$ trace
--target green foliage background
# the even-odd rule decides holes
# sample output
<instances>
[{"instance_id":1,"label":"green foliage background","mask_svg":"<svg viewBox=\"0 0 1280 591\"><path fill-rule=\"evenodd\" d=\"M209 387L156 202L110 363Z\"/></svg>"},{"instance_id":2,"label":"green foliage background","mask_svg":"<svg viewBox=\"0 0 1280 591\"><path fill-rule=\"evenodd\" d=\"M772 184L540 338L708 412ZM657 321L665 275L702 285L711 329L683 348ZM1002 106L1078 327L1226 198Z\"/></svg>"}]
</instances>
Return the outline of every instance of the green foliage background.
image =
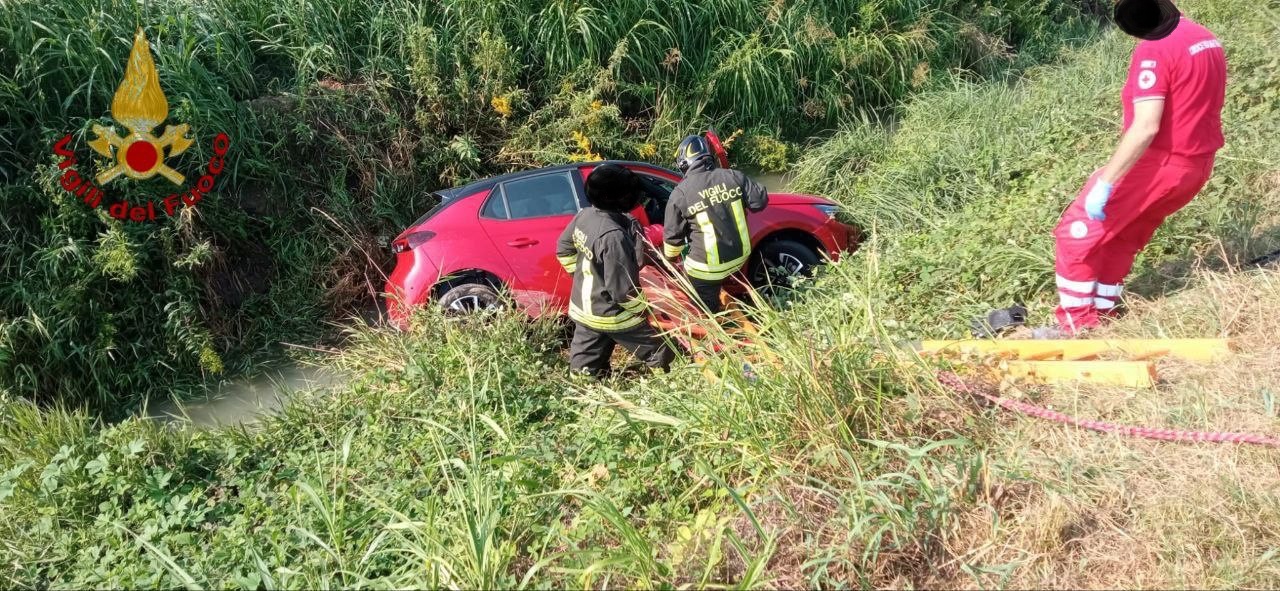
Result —
<instances>
[{"instance_id":1,"label":"green foliage background","mask_svg":"<svg viewBox=\"0 0 1280 591\"><path fill-rule=\"evenodd\" d=\"M357 239L414 214L387 205L418 196L418 188L528 159L570 157L578 153L571 131L585 131L603 152L657 140L631 128L617 91L598 90L622 79L598 68L575 74L540 99L512 95L514 121L475 103L469 116L397 89L333 76L378 59L347 59L294 33L293 24L261 28L290 44L253 46L263 64L325 64L306 85L263 100L240 96L225 119L195 125L242 125L273 140L245 147L232 188L197 215L153 228L117 226L58 199L49 187L43 142L60 132L31 135L34 181L6 185L1 219L15 239L3 243L5 323L0 358L0 581L13 587L927 587L941 580L1001 587L1047 549L1075 559L1084 542L1065 519L1083 497L1109 495L1114 483L1101 468L1050 448L1038 468L1030 456L1004 458L992 443L1012 428L1000 417L938 393L928 369L893 357L904 335L959 332L964 313L992 300L1050 296L1048 227L1088 172L1113 144L1118 123L1111 118L1130 41L1109 32L1022 77L977 83L964 76L908 99L892 126L843 120L840 132L805 149L797 183L842 200L853 219L877 232L859 255L825 268L822 276L788 304L757 311L764 332L757 349L729 349L710 358L708 382L700 367L683 367L669 374L587 386L563 378L562 342L553 325L505 316L474 326L425 309L405 333L375 327L353 327L343 353L330 360L352 380L329 393L301 398L281 415L249 427L179 430L138 418L106 423L88 410L41 407L12 393L85 401L77 388L98 379L110 403L169 385L176 373L148 372L141 359L157 359L166 369L209 367L199 343L211 343L220 358L240 334L252 349L287 331L312 331L333 310L347 236L317 210L327 212ZM1182 4L1224 37L1232 68L1228 145L1211 188L1161 234L1140 266L1148 288L1157 292L1181 279L1160 262L1183 259L1224 240L1230 258L1275 245L1274 204L1280 200L1275 42L1279 20L1249 0L1202 0ZM1170 498L1160 519L1188 516L1187 544L1141 571L1185 586L1275 587L1279 580L1274 492L1244 482L1221 482L1221 506L1200 507L1200 513ZM985 548L956 547L974 529L1005 527L1009 509L1043 492L1065 515L1061 530L1035 532L1048 546L1012 549L1025 554L1010 564L988 564ZM236 257L266 253L273 267L264 293L250 293L235 307L220 300L227 290L207 290ZM442 87L459 83L444 61L427 60L411 76ZM371 23L331 28L359 47L378 46ZM1171 411L1170 424L1198 429L1197 401ZM759 366L754 381L742 375L750 353L778 356L776 367ZM1163 451L1116 448L1133 471ZM1266 466L1266 450L1242 450L1230 461ZM292 162L322 162L332 175L277 167ZM777 134L746 149L776 158ZM267 22L272 6L242 7ZM477 2L465 14L500 18ZM1035 433L1035 445L1049 447L1061 440ZM396 132L416 140L397 153ZM1191 563L1205 572L1164 572ZM243 84L260 84L266 74L247 75ZM115 39L126 39L132 25L119 25Z\"/></svg>"},{"instance_id":2,"label":"green foliage background","mask_svg":"<svg viewBox=\"0 0 1280 591\"><path fill-rule=\"evenodd\" d=\"M505 170L595 156L664 160L680 136L711 124L748 130L740 162L778 171L795 159L795 142L859 113L877 117L893 112L904 98L953 75L978 80L1042 58L1058 44L1086 30L1091 3L1024 0L946 2L849 0L833 1L600 2L596 0L398 2L246 0L136 2L116 0L14 1L0 5L0 95L6 132L0 135L0 251L0 387L36 400L90 405L109 416L121 416L142 400L243 369L251 358L264 358L280 341L313 342L334 332L327 323L372 305L390 260L382 243L427 209L430 190ZM152 224L119 223L68 198L56 188L51 145L68 132L88 170L87 132L94 123L108 123L109 107L137 27L146 30L170 107L170 121L190 123L198 143L174 165L181 171L197 170L207 158L212 136L221 130L233 138L231 163L216 194L178 219ZM137 203L172 192L165 180L108 185L108 194Z\"/></svg>"}]
</instances>

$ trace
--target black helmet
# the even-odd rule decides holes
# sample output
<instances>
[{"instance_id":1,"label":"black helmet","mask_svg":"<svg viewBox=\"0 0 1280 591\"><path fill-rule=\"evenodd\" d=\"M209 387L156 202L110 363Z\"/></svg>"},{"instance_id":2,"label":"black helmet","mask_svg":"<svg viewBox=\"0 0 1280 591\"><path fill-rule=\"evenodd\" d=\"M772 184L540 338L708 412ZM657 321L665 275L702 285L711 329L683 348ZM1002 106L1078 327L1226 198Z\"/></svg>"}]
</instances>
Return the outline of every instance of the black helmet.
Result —
<instances>
[{"instance_id":1,"label":"black helmet","mask_svg":"<svg viewBox=\"0 0 1280 591\"><path fill-rule=\"evenodd\" d=\"M686 173L691 169L703 164L710 168L715 167L715 159L712 154L710 147L704 138L699 135L691 135L682 140L677 149L675 157L675 164L681 173Z\"/></svg>"},{"instance_id":2,"label":"black helmet","mask_svg":"<svg viewBox=\"0 0 1280 591\"><path fill-rule=\"evenodd\" d=\"M1181 14L1171 0L1117 0L1114 11L1114 21L1126 33L1134 37L1149 40L1159 40L1169 35L1178 25Z\"/></svg>"}]
</instances>

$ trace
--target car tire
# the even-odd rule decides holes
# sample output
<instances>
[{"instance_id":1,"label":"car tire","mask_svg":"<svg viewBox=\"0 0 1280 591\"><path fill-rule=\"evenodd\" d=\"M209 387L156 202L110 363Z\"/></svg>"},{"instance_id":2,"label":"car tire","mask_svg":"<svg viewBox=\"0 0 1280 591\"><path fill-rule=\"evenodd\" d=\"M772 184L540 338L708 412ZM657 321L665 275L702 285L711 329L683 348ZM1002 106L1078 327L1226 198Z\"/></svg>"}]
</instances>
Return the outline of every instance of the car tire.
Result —
<instances>
[{"instance_id":1,"label":"car tire","mask_svg":"<svg viewBox=\"0 0 1280 591\"><path fill-rule=\"evenodd\" d=\"M757 255L753 259L749 277L754 288L767 293L782 289L790 289L797 278L811 277L823 260L813 249L802 243L790 240L774 240L761 245Z\"/></svg>"},{"instance_id":2,"label":"car tire","mask_svg":"<svg viewBox=\"0 0 1280 591\"><path fill-rule=\"evenodd\" d=\"M439 304L448 314L467 315L482 312L500 311L504 307L502 298L496 289L490 285L483 283L461 283L446 290L439 299Z\"/></svg>"}]
</instances>

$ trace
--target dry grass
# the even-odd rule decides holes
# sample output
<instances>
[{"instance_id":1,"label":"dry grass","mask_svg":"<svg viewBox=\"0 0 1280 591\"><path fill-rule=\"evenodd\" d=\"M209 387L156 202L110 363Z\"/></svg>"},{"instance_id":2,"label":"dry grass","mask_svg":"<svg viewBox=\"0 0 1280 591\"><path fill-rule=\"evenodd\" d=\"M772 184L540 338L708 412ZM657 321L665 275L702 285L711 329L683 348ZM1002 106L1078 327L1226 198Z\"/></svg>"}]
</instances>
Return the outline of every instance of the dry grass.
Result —
<instances>
[{"instance_id":1,"label":"dry grass","mask_svg":"<svg viewBox=\"0 0 1280 591\"><path fill-rule=\"evenodd\" d=\"M752 512L766 535L773 539L776 549L765 565L771 579L768 587L774 589L795 589L811 587L805 566L815 548L838 546L840 523L838 516L839 508L836 500L814 489L790 483L781 483L776 492L753 503ZM758 535L749 517L744 512L732 522L732 530L755 551L763 550L765 543ZM730 571L735 574L746 569L741 558L735 557L731 562Z\"/></svg>"},{"instance_id":2,"label":"dry grass","mask_svg":"<svg viewBox=\"0 0 1280 591\"><path fill-rule=\"evenodd\" d=\"M929 586L1035 588L1169 588L1274 587L1280 579L1280 450L1215 444L1184 445L1112 437L1018 417L991 441L992 455L1003 455L1010 467L997 486L1016 491L1014 499L989 500L965 518L949 549L965 565L962 576L931 581ZM1203 273L1193 288L1164 300L1131 303L1135 313L1100 336L1129 337L1230 337L1241 349L1235 356L1211 367L1169 362L1160 365L1161 386L1149 391L1088 387L1060 388L1036 393L1045 404L1072 414L1129 424L1202 430L1242 431L1273 435L1280 433L1275 396L1280 390L1280 326L1275 311L1280 305L1280 272L1253 271L1228 274Z\"/></svg>"}]
</instances>

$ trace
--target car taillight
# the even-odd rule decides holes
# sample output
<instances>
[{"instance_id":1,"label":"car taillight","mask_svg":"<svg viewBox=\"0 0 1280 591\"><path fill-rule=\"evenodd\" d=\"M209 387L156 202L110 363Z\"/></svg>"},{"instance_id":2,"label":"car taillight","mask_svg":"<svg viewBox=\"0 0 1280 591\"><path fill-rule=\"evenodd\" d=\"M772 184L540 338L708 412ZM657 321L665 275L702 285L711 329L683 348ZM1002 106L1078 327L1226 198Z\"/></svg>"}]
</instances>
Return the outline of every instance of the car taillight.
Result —
<instances>
[{"instance_id":1,"label":"car taillight","mask_svg":"<svg viewBox=\"0 0 1280 591\"><path fill-rule=\"evenodd\" d=\"M408 234L401 238L396 239L391 245L391 250L397 254L414 249L434 237L437 233L430 231L421 231Z\"/></svg>"}]
</instances>

